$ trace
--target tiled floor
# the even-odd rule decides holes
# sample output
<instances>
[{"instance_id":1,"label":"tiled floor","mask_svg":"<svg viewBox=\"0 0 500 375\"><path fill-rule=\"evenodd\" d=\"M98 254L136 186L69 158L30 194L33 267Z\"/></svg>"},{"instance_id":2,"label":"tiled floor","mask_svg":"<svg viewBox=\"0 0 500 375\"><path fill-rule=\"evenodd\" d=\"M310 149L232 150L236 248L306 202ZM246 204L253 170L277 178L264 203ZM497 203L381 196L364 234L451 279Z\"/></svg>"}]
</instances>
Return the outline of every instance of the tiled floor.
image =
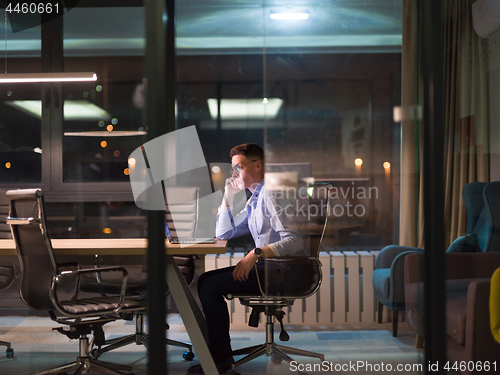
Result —
<instances>
[{"instance_id":1,"label":"tiled floor","mask_svg":"<svg viewBox=\"0 0 500 375\"><path fill-rule=\"evenodd\" d=\"M408 330L406 323L400 323L400 333L396 339L391 336L389 323L379 324L315 326L285 326L291 338L287 345L325 354L325 362L321 363L316 359L307 359L296 357L297 362L291 366L287 363L275 364L271 359L264 356L243 365L238 369L241 374L274 374L278 375L294 373L303 368L310 374L326 373L331 374L380 374L384 371L408 374L419 374L418 366L423 360L422 354L414 347L415 335ZM66 363L74 361L78 352L78 340L72 340L52 330L57 325L48 318L38 317L0 317L0 340L11 341L15 352L14 358L6 358L0 350L0 375L29 374ZM147 352L143 346L130 345L102 355L99 360L129 365L133 367L135 375L147 375ZM264 343L265 335L264 328L262 324L258 329L242 326L233 326L231 332L233 349ZM191 363L184 360L182 356L184 349L167 345L168 374L185 374L190 365L197 362L196 358ZM111 338L129 334L135 330L134 322L116 321L105 326L106 337ZM181 341L190 342L179 315L170 315L167 320L171 328L168 333L170 338ZM403 366L404 371L399 372L397 366ZM276 333L277 344L281 344ZM92 371L88 374L97 373Z\"/></svg>"}]
</instances>

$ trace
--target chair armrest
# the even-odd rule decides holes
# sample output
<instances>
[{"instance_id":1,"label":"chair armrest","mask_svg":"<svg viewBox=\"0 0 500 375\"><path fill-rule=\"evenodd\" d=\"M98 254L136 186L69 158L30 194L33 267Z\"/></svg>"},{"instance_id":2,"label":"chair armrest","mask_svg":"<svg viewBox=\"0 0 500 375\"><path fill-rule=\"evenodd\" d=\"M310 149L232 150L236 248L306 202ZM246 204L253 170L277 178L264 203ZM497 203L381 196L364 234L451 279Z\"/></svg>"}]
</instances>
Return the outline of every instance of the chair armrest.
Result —
<instances>
[{"instance_id":1,"label":"chair armrest","mask_svg":"<svg viewBox=\"0 0 500 375\"><path fill-rule=\"evenodd\" d=\"M59 312L65 314L58 302L57 297L57 286L62 279L67 276L76 275L77 277L74 294L71 298L72 301L77 300L78 296L78 292L80 288L81 278L82 274L93 273L97 272L95 268L90 269L80 269L69 271L63 271L54 277L51 285L50 296L53 303L57 308ZM116 272L120 271L123 275L122 285L119 299L119 303L116 309L113 310L114 313L118 313L122 308L125 296L127 282L128 276L128 271L124 267L118 266L114 266L112 267L107 267L99 268L99 272Z\"/></svg>"},{"instance_id":2,"label":"chair armrest","mask_svg":"<svg viewBox=\"0 0 500 375\"><path fill-rule=\"evenodd\" d=\"M413 250L405 251L399 254L394 258L393 262L390 267L390 298L393 303L405 303L405 260L407 256L411 254L424 252L420 249Z\"/></svg>"},{"instance_id":3,"label":"chair armrest","mask_svg":"<svg viewBox=\"0 0 500 375\"><path fill-rule=\"evenodd\" d=\"M396 257L403 253L408 252L423 252L423 249L411 247L395 245L391 245L385 247L381 250L377 256L375 263L375 269L387 268L391 268L393 262Z\"/></svg>"},{"instance_id":4,"label":"chair armrest","mask_svg":"<svg viewBox=\"0 0 500 375\"><path fill-rule=\"evenodd\" d=\"M492 334L490 322L490 310L489 306L491 285L489 278L478 278L470 283L467 294L467 308L466 331L466 340L465 338L466 351L465 355L469 358L473 359L473 352L476 352L476 360L490 360L493 358L497 358L497 354L500 346L495 340Z\"/></svg>"}]
</instances>

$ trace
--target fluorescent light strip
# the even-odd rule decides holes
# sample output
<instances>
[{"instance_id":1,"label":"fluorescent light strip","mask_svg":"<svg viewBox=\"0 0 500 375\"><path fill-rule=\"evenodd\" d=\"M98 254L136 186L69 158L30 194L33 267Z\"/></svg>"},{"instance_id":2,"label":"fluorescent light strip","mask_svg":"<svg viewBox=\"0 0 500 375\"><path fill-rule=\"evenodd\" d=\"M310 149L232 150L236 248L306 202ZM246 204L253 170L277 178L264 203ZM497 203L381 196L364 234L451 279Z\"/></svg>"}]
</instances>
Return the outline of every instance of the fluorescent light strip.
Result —
<instances>
[{"instance_id":1,"label":"fluorescent light strip","mask_svg":"<svg viewBox=\"0 0 500 375\"><path fill-rule=\"evenodd\" d=\"M270 16L271 19L282 20L303 20L308 19L309 14L307 13L271 13Z\"/></svg>"},{"instance_id":2,"label":"fluorescent light strip","mask_svg":"<svg viewBox=\"0 0 500 375\"><path fill-rule=\"evenodd\" d=\"M65 100L64 103L63 114L65 120L80 121L105 120L110 120L111 116L108 112L94 104L84 100ZM42 110L42 105L40 100L21 100L17 101L5 101L4 103L23 112L40 119Z\"/></svg>"},{"instance_id":3,"label":"fluorescent light strip","mask_svg":"<svg viewBox=\"0 0 500 375\"><path fill-rule=\"evenodd\" d=\"M267 98L268 102L264 104L262 99L221 99L220 104L220 112L222 120L241 120L262 119L266 118L271 119L276 117L283 102L283 100L279 98ZM218 114L217 99L211 98L207 100L210 113L212 119L217 119Z\"/></svg>"},{"instance_id":4,"label":"fluorescent light strip","mask_svg":"<svg viewBox=\"0 0 500 375\"><path fill-rule=\"evenodd\" d=\"M0 74L0 83L34 83L57 82L76 82L95 81L97 80L97 76L95 72L87 72L77 73L63 72L61 73L8 73Z\"/></svg>"},{"instance_id":5,"label":"fluorescent light strip","mask_svg":"<svg viewBox=\"0 0 500 375\"><path fill-rule=\"evenodd\" d=\"M112 132L104 131L88 131L86 132L64 132L64 136L69 136L92 137L117 137L132 136L136 136L147 135L147 131L110 131Z\"/></svg>"}]
</instances>

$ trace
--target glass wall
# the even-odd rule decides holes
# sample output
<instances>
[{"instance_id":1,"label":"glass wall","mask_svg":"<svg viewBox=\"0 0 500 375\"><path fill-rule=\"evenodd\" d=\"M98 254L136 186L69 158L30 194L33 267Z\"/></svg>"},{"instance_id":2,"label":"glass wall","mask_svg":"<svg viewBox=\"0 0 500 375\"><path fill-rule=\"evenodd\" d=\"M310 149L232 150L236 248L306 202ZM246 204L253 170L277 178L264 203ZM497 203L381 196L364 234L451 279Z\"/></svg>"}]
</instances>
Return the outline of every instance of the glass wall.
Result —
<instances>
[{"instance_id":1,"label":"glass wall","mask_svg":"<svg viewBox=\"0 0 500 375\"><path fill-rule=\"evenodd\" d=\"M286 12L281 3L250 4L179 2L177 6L178 110L177 128L196 125L206 159L209 163L230 161L229 150L239 143L256 142L265 148L267 163L277 165L272 168L293 168L298 163L308 163L308 169L300 177L313 177L317 184L334 184L345 195L333 203L339 225L351 226L352 230L338 245L365 245L376 247L398 242L400 127L392 118L393 107L400 105L401 65L401 5L398 0L370 5L314 5L302 3L289 7L288 13L304 13L308 19L294 20L272 19L271 15ZM214 18L227 20L224 25L214 25ZM343 24L335 22L339 13L343 14ZM356 191L354 199L344 197ZM229 28L229 24L242 25L237 28ZM314 221L320 222L325 217L315 217Z\"/></svg>"},{"instance_id":2,"label":"glass wall","mask_svg":"<svg viewBox=\"0 0 500 375\"><path fill-rule=\"evenodd\" d=\"M392 0L290 1L176 1L176 130L195 126L210 175L210 191L202 192L202 197L224 188L232 146L252 141L264 147L268 172L296 172L291 185L302 199L295 209L303 230L311 236L312 249L320 241L317 229L329 215L336 233L322 249L325 253L370 252L374 258L383 247L393 244L424 248L424 157L433 145L424 143L425 84L427 67L419 64L423 51L421 34L403 34L403 24L412 30L418 30L417 6L411 1ZM147 141L151 124L144 119L145 97L145 14L142 2L93 1L76 7L62 17L59 41L63 46L54 64L42 52L43 27L13 30L7 21L3 30L5 53L0 53L0 63L8 73L40 72L60 61L65 72L89 71L97 73L97 82L54 85L26 84L0 84L0 188L43 187L46 196L50 235L54 238L146 237L146 211L136 206L129 181L129 155ZM478 39L471 24L465 43L448 42L444 50L450 53L460 44L456 66L446 53L444 73L446 125L440 130L444 132L444 240L443 249L465 233L467 213L460 190L469 181L492 181L500 178L498 127L499 72L498 33ZM228 252L240 253L254 246L245 241L228 242ZM466 1L460 17L471 21L472 1ZM460 24L447 7L443 17L449 26ZM330 196L330 211L325 212L325 188ZM378 313L374 304L368 308L373 319ZM181 160L191 150L177 150ZM61 111L60 119L46 115ZM360 280L372 278L362 270ZM458 91L453 82L461 83Z\"/></svg>"},{"instance_id":3,"label":"glass wall","mask_svg":"<svg viewBox=\"0 0 500 375\"><path fill-rule=\"evenodd\" d=\"M3 84L0 88L1 97L0 112L0 178L2 183L40 183L42 178L41 166L42 142L41 116L42 106L40 85L30 84ZM7 23L1 30L2 40L2 72L7 73L21 73L27 71L41 70L40 50L41 42L41 29L39 25L28 29L7 27ZM1 15L3 20L5 15L2 9Z\"/></svg>"}]
</instances>

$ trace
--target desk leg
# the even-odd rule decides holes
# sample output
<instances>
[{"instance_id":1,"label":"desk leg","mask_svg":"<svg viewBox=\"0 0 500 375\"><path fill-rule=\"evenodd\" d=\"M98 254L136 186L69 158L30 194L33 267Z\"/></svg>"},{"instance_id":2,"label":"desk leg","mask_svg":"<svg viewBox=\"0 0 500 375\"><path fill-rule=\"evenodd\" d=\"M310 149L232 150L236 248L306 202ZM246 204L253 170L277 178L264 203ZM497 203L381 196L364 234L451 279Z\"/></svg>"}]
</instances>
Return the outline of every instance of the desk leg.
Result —
<instances>
[{"instance_id":1,"label":"desk leg","mask_svg":"<svg viewBox=\"0 0 500 375\"><path fill-rule=\"evenodd\" d=\"M218 372L208 348L207 342L208 332L205 319L190 290L174 260L172 255L166 254L166 275L167 283L185 326L192 343L195 352L198 357L206 375L218 375Z\"/></svg>"}]
</instances>

